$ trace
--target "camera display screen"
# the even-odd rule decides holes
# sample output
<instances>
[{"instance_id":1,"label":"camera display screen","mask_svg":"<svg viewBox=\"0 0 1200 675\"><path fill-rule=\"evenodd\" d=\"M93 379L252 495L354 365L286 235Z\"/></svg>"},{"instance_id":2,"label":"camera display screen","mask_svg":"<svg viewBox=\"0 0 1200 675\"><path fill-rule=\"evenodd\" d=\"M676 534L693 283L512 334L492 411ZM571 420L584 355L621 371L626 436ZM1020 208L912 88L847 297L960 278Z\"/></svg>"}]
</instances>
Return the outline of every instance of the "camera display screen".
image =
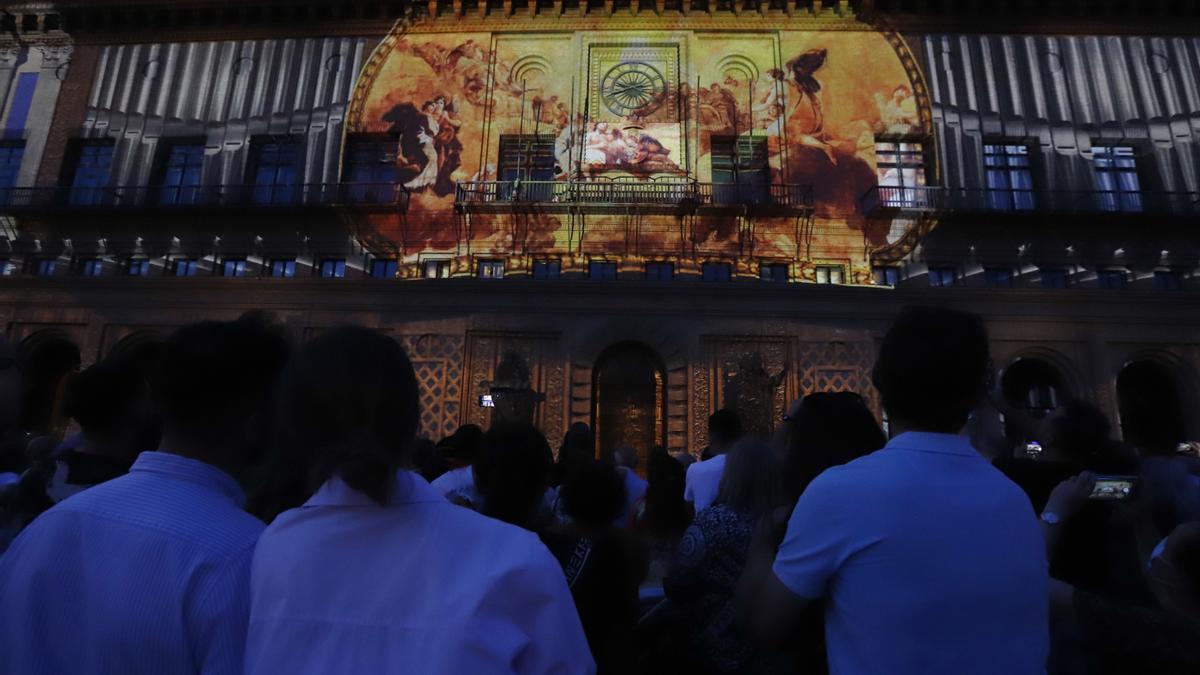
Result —
<instances>
[{"instance_id":1,"label":"camera display screen","mask_svg":"<svg viewBox=\"0 0 1200 675\"><path fill-rule=\"evenodd\" d=\"M1136 478L1132 476L1123 476L1117 477L1107 476L1098 478L1090 495L1090 499L1109 500L1122 500L1131 497L1136 483Z\"/></svg>"}]
</instances>

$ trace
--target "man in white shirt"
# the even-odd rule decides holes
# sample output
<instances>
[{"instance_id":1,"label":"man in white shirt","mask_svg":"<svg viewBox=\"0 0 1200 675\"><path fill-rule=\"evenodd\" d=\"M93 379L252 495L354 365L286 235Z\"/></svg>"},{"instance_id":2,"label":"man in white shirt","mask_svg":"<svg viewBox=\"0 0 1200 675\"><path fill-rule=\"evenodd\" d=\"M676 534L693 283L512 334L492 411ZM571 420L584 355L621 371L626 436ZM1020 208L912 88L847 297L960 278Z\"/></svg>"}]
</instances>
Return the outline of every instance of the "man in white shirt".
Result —
<instances>
[{"instance_id":1,"label":"man in white shirt","mask_svg":"<svg viewBox=\"0 0 1200 675\"><path fill-rule=\"evenodd\" d=\"M711 505L716 499L725 464L725 453L733 447L742 435L742 428L740 419L734 410L724 409L711 415L708 422L709 439L710 443L708 450L713 456L709 459L692 464L687 468L684 499L692 503L697 513Z\"/></svg>"},{"instance_id":2,"label":"man in white shirt","mask_svg":"<svg viewBox=\"0 0 1200 675\"><path fill-rule=\"evenodd\" d=\"M823 599L830 675L959 675L1044 675L1048 653L1048 577L1044 546L1037 520L1025 494L973 449L968 438L957 434L986 390L989 367L987 333L978 317L948 310L921 309L905 311L884 339L875 369L875 382L896 435L884 449L820 475L805 490L792 514L782 543L775 553L772 536L758 536L738 587L738 608L750 634L762 642L784 642L804 607Z\"/></svg>"},{"instance_id":3,"label":"man in white shirt","mask_svg":"<svg viewBox=\"0 0 1200 675\"><path fill-rule=\"evenodd\" d=\"M27 675L66 673L110 673L160 675L239 673L242 666L249 610L250 559L264 524L243 509L245 496L233 474L254 461L269 443L266 437L271 390L288 353L281 329L248 317L233 323L210 322L182 328L166 344L157 395L165 420L160 451L142 453L127 474L65 499L32 521L0 561L0 672Z\"/></svg>"}]
</instances>

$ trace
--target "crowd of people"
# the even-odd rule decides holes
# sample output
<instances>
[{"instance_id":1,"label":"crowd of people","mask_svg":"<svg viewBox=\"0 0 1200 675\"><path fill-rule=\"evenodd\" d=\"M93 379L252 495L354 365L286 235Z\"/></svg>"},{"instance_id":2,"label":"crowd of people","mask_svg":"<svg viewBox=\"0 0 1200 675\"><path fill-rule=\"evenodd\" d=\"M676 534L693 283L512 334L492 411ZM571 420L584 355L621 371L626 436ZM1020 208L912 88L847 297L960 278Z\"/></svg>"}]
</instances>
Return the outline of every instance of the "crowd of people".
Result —
<instances>
[{"instance_id":1,"label":"crowd of people","mask_svg":"<svg viewBox=\"0 0 1200 675\"><path fill-rule=\"evenodd\" d=\"M28 439L15 430L21 364L6 344L0 349L0 416L0 458L0 673L48 673L684 673L983 674L1200 673L1200 458L1177 451L1177 437L1155 431L1155 410L1121 410L1125 442L1115 441L1105 414L1084 401L1069 401L1027 432L1036 442L1007 443L987 434L991 369L985 327L977 317L945 309L909 309L898 318L881 343L873 378L888 424L886 434L868 404L856 393L813 393L792 404L769 439L744 433L737 410L720 410L709 419L708 447L676 456L659 447L642 456L634 447L598 448L587 424L572 425L556 450L532 423L499 422L486 430L468 424L440 442L419 437L419 393L411 362L395 340L367 328L337 327L296 348L281 327L263 315L190 325L139 358L111 357L69 378L61 405L75 426L65 440Z\"/></svg>"}]
</instances>

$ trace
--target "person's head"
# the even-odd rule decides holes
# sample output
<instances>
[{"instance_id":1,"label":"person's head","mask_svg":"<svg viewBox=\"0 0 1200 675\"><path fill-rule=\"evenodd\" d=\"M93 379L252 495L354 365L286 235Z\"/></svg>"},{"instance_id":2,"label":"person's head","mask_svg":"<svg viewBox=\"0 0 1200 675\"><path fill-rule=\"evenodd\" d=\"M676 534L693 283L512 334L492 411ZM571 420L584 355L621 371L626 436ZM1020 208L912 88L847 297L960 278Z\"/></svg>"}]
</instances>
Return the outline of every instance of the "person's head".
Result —
<instances>
[{"instance_id":1,"label":"person's head","mask_svg":"<svg viewBox=\"0 0 1200 675\"><path fill-rule=\"evenodd\" d=\"M1190 522L1178 525L1156 550L1149 563L1148 578L1150 588L1163 609L1189 618L1194 621L1200 621L1200 522Z\"/></svg>"},{"instance_id":2,"label":"person's head","mask_svg":"<svg viewBox=\"0 0 1200 675\"><path fill-rule=\"evenodd\" d=\"M622 445L613 452L613 460L615 465L635 472L639 466L640 462L636 448L629 445Z\"/></svg>"},{"instance_id":3,"label":"person's head","mask_svg":"<svg viewBox=\"0 0 1200 675\"><path fill-rule=\"evenodd\" d=\"M476 424L466 424L461 426L450 436L442 440L438 445L440 451L444 458L450 462L459 466L468 466L475 462L480 452L484 437L484 431Z\"/></svg>"},{"instance_id":4,"label":"person's head","mask_svg":"<svg viewBox=\"0 0 1200 675\"><path fill-rule=\"evenodd\" d=\"M180 328L166 342L154 389L163 421L163 450L187 456L234 471L257 461L264 455L269 442L271 427L271 405L278 377L288 359L289 347L282 327L259 314L249 314L233 322L204 322Z\"/></svg>"},{"instance_id":5,"label":"person's head","mask_svg":"<svg viewBox=\"0 0 1200 675\"><path fill-rule=\"evenodd\" d=\"M548 484L552 461L552 453L544 435L534 425L523 423L508 423L494 426L485 434L480 455L473 466L474 482L483 499L483 513L494 518L520 526L534 529L538 509Z\"/></svg>"},{"instance_id":6,"label":"person's head","mask_svg":"<svg viewBox=\"0 0 1200 675\"><path fill-rule=\"evenodd\" d=\"M1063 461L1072 463L1080 470L1107 470L1102 467L1105 452L1110 445L1110 425L1107 416L1095 406L1080 400L1069 400L1041 421L1038 436L1046 451Z\"/></svg>"},{"instance_id":7,"label":"person's head","mask_svg":"<svg viewBox=\"0 0 1200 675\"><path fill-rule=\"evenodd\" d=\"M717 502L736 511L750 513L758 516L772 511L785 503L780 463L769 445L757 440L745 439L740 441L729 451L718 491Z\"/></svg>"},{"instance_id":8,"label":"person's head","mask_svg":"<svg viewBox=\"0 0 1200 675\"><path fill-rule=\"evenodd\" d=\"M609 526L625 512L627 493L623 479L613 466L596 460L585 464L568 479L561 489L561 499L564 513L583 529L588 530L604 529Z\"/></svg>"},{"instance_id":9,"label":"person's head","mask_svg":"<svg viewBox=\"0 0 1200 675\"><path fill-rule=\"evenodd\" d=\"M647 460L647 491L645 497L645 513L646 525L651 532L656 534L679 533L688 525L688 504L684 498L686 483L686 465L670 455L664 448L656 447L650 454Z\"/></svg>"},{"instance_id":10,"label":"person's head","mask_svg":"<svg viewBox=\"0 0 1200 675\"><path fill-rule=\"evenodd\" d=\"M916 431L956 433L964 427L970 414L986 391L990 366L987 332L981 319L974 315L942 308L912 308L902 312L885 336L874 368L873 379L893 427Z\"/></svg>"},{"instance_id":11,"label":"person's head","mask_svg":"<svg viewBox=\"0 0 1200 675\"><path fill-rule=\"evenodd\" d=\"M419 424L419 392L412 365L401 347L391 338L368 328L350 326L331 329L303 347L286 369L282 379L279 406L281 427L289 433L288 444L309 467L312 488L336 477L381 505L387 504L392 496L397 469L406 465Z\"/></svg>"},{"instance_id":12,"label":"person's head","mask_svg":"<svg viewBox=\"0 0 1200 675\"><path fill-rule=\"evenodd\" d=\"M578 467L595 458L594 436L589 425L581 422L576 422L571 425L565 435L559 449L555 470L554 483L561 484Z\"/></svg>"},{"instance_id":13,"label":"person's head","mask_svg":"<svg viewBox=\"0 0 1200 675\"><path fill-rule=\"evenodd\" d=\"M785 488L789 499L796 500L812 480L829 468L847 463L883 447L887 441L873 414L859 395L851 392L821 392L808 395L792 407L784 429L786 453L782 460Z\"/></svg>"},{"instance_id":14,"label":"person's head","mask_svg":"<svg viewBox=\"0 0 1200 675\"><path fill-rule=\"evenodd\" d=\"M151 397L150 388L137 364L130 359L112 358L102 361L71 377L66 382L63 404L64 414L79 423L88 451L131 460L141 451L158 447L160 430Z\"/></svg>"},{"instance_id":15,"label":"person's head","mask_svg":"<svg viewBox=\"0 0 1200 675\"><path fill-rule=\"evenodd\" d=\"M431 482L449 470L449 466L446 460L441 454L436 444L431 440L422 436L414 441L411 452L411 465L425 480Z\"/></svg>"},{"instance_id":16,"label":"person's head","mask_svg":"<svg viewBox=\"0 0 1200 675\"><path fill-rule=\"evenodd\" d=\"M712 414L708 420L708 428L710 448L714 455L723 453L733 446L742 436L742 424L738 413L729 409L722 409Z\"/></svg>"}]
</instances>

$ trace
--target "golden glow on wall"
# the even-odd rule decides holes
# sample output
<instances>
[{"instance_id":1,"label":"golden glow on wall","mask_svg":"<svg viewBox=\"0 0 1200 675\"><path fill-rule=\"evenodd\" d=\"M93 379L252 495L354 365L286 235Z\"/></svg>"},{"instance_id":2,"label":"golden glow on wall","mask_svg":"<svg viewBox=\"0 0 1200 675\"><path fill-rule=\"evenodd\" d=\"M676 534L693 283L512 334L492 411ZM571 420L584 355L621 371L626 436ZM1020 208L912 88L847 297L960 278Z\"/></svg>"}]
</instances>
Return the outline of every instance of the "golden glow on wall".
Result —
<instances>
[{"instance_id":1,"label":"golden glow on wall","mask_svg":"<svg viewBox=\"0 0 1200 675\"><path fill-rule=\"evenodd\" d=\"M866 248L895 242L903 232L869 232L857 200L876 183L875 139L926 136L929 120L919 76L899 39L873 31L727 30L698 32L675 28L670 30L453 33L411 31L385 39L365 71L347 124L349 134L387 134L397 142L397 176L413 193L405 216L374 216L369 226L374 235L399 243L410 258L431 250L460 253L466 226L474 255L561 251L565 255L647 256L629 248L629 218L639 218L637 236L665 250L679 237L678 216L622 213L567 215L549 210L520 218L504 213L475 214L468 224L455 208L456 185L513 179L601 184L639 182L657 185L728 180L728 149L742 142L775 186L811 186L817 202L802 225L790 214L758 218L751 235L753 256L762 259L842 261L855 268L864 264ZM690 229L680 255L746 256L745 224L727 215L704 217ZM513 174L513 158L501 155L505 137L544 138L539 168Z\"/></svg>"}]
</instances>

